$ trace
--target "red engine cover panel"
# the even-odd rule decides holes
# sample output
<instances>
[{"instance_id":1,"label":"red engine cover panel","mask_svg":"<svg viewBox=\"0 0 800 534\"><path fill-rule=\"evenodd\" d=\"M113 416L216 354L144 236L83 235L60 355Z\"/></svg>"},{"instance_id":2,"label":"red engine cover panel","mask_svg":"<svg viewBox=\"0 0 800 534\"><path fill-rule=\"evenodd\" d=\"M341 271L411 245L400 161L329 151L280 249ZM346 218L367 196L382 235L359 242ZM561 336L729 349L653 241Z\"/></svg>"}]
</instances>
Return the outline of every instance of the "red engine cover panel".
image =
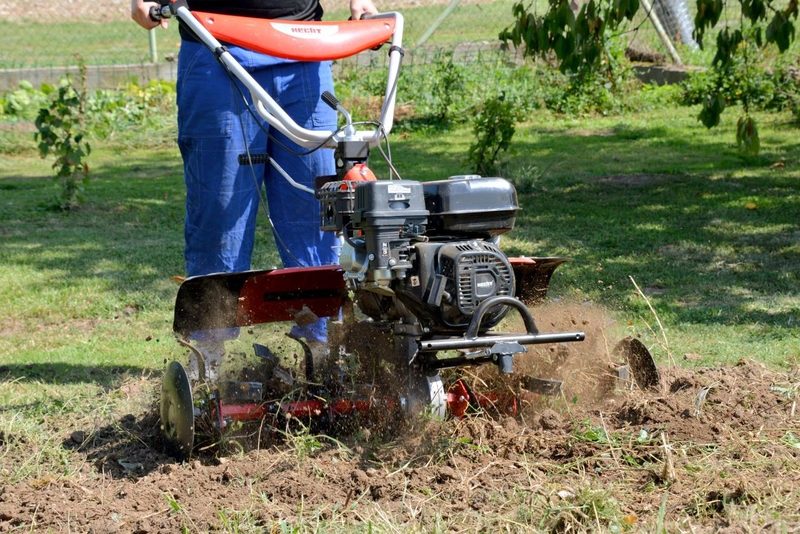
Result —
<instances>
[{"instance_id":1,"label":"red engine cover panel","mask_svg":"<svg viewBox=\"0 0 800 534\"><path fill-rule=\"evenodd\" d=\"M345 294L345 284L341 268L337 266L329 266L289 268L272 270L247 279L240 290L237 322L240 326L280 321L292 321L304 305L319 317L335 316L344 302Z\"/></svg>"},{"instance_id":2,"label":"red engine cover panel","mask_svg":"<svg viewBox=\"0 0 800 534\"><path fill-rule=\"evenodd\" d=\"M349 57L387 42L394 33L395 22L392 18L354 21L338 21L334 22L273 20L193 11L192 13L205 28L219 40L273 56L303 61L318 61L331 60Z\"/></svg>"},{"instance_id":3,"label":"red engine cover panel","mask_svg":"<svg viewBox=\"0 0 800 534\"><path fill-rule=\"evenodd\" d=\"M335 316L346 299L346 288L341 267L337 265L315 267L304 267L230 273L219 273L188 278L181 285L176 300L173 327L174 331L185 338L193 332L215 329L231 328L276 321L290 321L295 319L295 314L306 307L319 317Z\"/></svg>"}]
</instances>

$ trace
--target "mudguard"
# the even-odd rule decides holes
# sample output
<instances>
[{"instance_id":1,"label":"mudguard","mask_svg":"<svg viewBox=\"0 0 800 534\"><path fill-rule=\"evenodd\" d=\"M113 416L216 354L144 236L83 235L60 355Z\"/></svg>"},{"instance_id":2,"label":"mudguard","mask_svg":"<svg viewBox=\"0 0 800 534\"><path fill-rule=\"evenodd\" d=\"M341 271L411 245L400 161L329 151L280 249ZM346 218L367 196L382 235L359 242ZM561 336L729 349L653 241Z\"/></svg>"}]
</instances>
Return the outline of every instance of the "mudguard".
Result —
<instances>
[{"instance_id":1,"label":"mudguard","mask_svg":"<svg viewBox=\"0 0 800 534\"><path fill-rule=\"evenodd\" d=\"M569 261L565 258L553 257L511 257L509 260L513 268L515 279L515 294L521 301L530 306L541 302L545 299L553 272L562 264Z\"/></svg>"},{"instance_id":2,"label":"mudguard","mask_svg":"<svg viewBox=\"0 0 800 534\"><path fill-rule=\"evenodd\" d=\"M341 267L337 265L305 267L212 274L188 278L180 286L175 304L173 327L174 332L185 339L191 332L215 329L239 327L278 321L292 321L297 313L306 307L319 317L329 317L337 314L346 298L346 288Z\"/></svg>"}]
</instances>

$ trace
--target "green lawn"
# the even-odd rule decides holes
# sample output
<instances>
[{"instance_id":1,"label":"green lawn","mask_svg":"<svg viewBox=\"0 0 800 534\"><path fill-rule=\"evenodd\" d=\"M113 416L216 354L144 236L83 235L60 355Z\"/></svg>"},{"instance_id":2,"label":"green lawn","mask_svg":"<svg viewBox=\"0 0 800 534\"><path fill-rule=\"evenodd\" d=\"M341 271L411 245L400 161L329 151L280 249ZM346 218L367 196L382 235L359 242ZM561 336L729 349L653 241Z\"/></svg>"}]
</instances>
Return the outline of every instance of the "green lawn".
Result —
<instances>
[{"instance_id":1,"label":"green lawn","mask_svg":"<svg viewBox=\"0 0 800 534\"><path fill-rule=\"evenodd\" d=\"M149 61L150 56L148 36L144 31L122 15L120 19L101 23L80 21L0 20L0 47L4 51L0 58L0 68L44 67L74 65L76 53L89 65L135 64ZM425 46L450 48L459 43L496 42L499 32L511 24L513 0L461 2L438 26ZM377 3L386 10L400 10L406 19L404 43L413 54L415 45L446 9L447 4L397 6L385 3ZM620 29L622 41L632 42L634 46L659 52L668 57L650 22L640 15L631 23ZM711 32L706 39L707 49L694 51L679 44L678 48L684 63L694 65L708 65L714 54L715 35ZM180 40L175 22L168 29L155 31L159 59L177 52ZM345 8L327 10L325 20L343 20L350 16ZM547 4L542 0L536 0L536 11L543 14ZM732 10L725 15L728 20L736 22L739 16ZM775 52L769 48L765 53L771 57ZM796 54L799 45L795 43L791 48Z\"/></svg>"},{"instance_id":2,"label":"green lawn","mask_svg":"<svg viewBox=\"0 0 800 534\"><path fill-rule=\"evenodd\" d=\"M15 21L1 20L0 25L0 47L5 51L0 58L0 68L45 67L75 64L75 55L79 54L89 65L134 64L149 61L150 53L147 33L129 20L117 20L103 23ZM451 45L464 42L496 41L498 33L511 23L511 0L499 0L495 2L460 5L441 25L428 41L428 45ZM404 42L410 49L445 9L445 4L402 9L406 22ZM155 30L159 58L176 53L180 39L174 20L168 30ZM341 9L326 12L325 20L342 20L349 17L349 11Z\"/></svg>"},{"instance_id":3,"label":"green lawn","mask_svg":"<svg viewBox=\"0 0 800 534\"><path fill-rule=\"evenodd\" d=\"M14 22L3 19L0 23L0 45L4 50L0 63L0 68L47 67L76 64L76 54L89 65L138 64L150 61L149 40L147 32L128 19L101 23L69 22L38 22L32 21ZM156 31L158 52L161 61L166 54L176 54L180 41L177 25L165 31Z\"/></svg>"},{"instance_id":4,"label":"green lawn","mask_svg":"<svg viewBox=\"0 0 800 534\"><path fill-rule=\"evenodd\" d=\"M800 144L787 116L761 115L763 155L754 160L740 159L732 142L735 113L727 113L720 128L708 131L695 121L695 109L671 108L618 117L566 120L545 114L519 126L504 173L518 184L522 209L515 230L503 240L505 248L513 254L570 256L573 260L553 278L553 294L605 304L651 345L660 358L669 352L647 328L657 329L655 319L628 279L632 276L649 297L666 331L669 351L675 358L687 353L701 354L704 363L724 363L748 356L780 366L791 365L800 355L798 324L800 317L800 224ZM176 350L170 339L171 306L176 287L169 277L182 273L182 183L178 151L96 142L86 206L74 213L60 213L46 208L54 192L47 163L39 159L25 134L7 134L0 138L10 149L0 162L0 265L0 298L5 303L0 317L2 359L15 364L61 362L72 365L118 365L153 369ZM420 132L395 136L392 148L396 164L405 177L427 181L469 171L464 159L472 134L465 127L451 132ZM254 266L265 267L278 263L269 233L262 224ZM383 168L374 153L375 169Z\"/></svg>"},{"instance_id":5,"label":"green lawn","mask_svg":"<svg viewBox=\"0 0 800 534\"><path fill-rule=\"evenodd\" d=\"M750 161L740 158L733 143L736 109L725 113L722 126L709 132L695 120L697 109L655 106L649 111L614 117L567 119L541 112L519 126L503 172L519 185L522 209L515 230L503 239L504 249L513 254L569 256L573 260L558 270L552 281L551 298L602 305L617 319L620 332L640 335L662 364L692 352L690 365L727 364L750 357L784 369L800 363L800 145L797 127L784 115L759 115L763 155ZM0 471L0 480L12 481L76 470L61 442L65 420L91 426L140 408L152 398L141 393L141 377L159 373L165 362L185 354L171 335L172 307L177 287L170 277L183 274L182 249L183 186L178 151L171 147L175 126L138 135L133 131L112 141L94 141L86 205L71 214L50 209L55 192L48 163L39 159L26 125L3 123L0 128L0 370L0 431L20 436L43 451L26 464ZM465 126L451 131L398 132L391 143L396 165L406 179L431 180L469 171L465 163L472 132ZM270 267L278 262L269 231L261 220L254 267ZM631 276L647 295L664 328L665 343L655 318L629 280ZM385 170L374 155L374 167L380 174Z\"/></svg>"},{"instance_id":6,"label":"green lawn","mask_svg":"<svg viewBox=\"0 0 800 534\"><path fill-rule=\"evenodd\" d=\"M671 108L628 116L574 120L554 119L546 115L518 128L505 173L528 190L519 197L523 208L515 231L503 242L509 252L533 255L565 255L574 259L554 276L553 292L602 303L619 314L623 324L631 322L633 331L647 339L661 358L668 352L646 326L657 330L656 321L628 278L632 276L649 297L666 329L669 351L677 358L688 352L702 355L701 363L729 363L746 356L781 366L795 365L800 357L800 181L800 147L796 126L788 123L789 116L761 115L763 153L758 159L746 161L737 154L734 141L736 113L730 109L719 128L707 131L695 120L697 109ZM464 129L428 142L394 141L393 152L408 178L427 180L463 172L470 132Z\"/></svg>"}]
</instances>

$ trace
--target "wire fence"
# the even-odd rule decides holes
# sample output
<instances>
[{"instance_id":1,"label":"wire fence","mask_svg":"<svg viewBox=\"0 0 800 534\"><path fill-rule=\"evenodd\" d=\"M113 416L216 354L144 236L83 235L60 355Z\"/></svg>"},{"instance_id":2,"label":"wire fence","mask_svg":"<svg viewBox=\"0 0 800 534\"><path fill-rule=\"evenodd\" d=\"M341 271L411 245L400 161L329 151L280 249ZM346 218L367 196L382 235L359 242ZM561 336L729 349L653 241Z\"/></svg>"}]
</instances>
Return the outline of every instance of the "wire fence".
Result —
<instances>
[{"instance_id":1,"label":"wire fence","mask_svg":"<svg viewBox=\"0 0 800 534\"><path fill-rule=\"evenodd\" d=\"M101 3L84 0L56 0L34 3L24 0L3 0L0 6L0 71L16 73L16 78L23 79L51 78L64 71L65 67L81 62L91 66L110 66L118 78L137 77L142 73L142 65L162 65L155 73L148 71L150 76L170 76L174 74L174 60L181 42L175 22L166 30L144 31L129 19L129 0L111 0ZM443 50L460 52L469 59L472 50L499 46L498 33L513 23L512 8L516 0L377 0L376 5L383 11L395 10L403 13L406 20L405 44L408 54L418 62L434 56ZM649 21L642 15L633 22L624 37L628 44L657 60L672 61ZM348 15L347 2L323 0L327 20L345 19ZM703 61L694 57L695 52L688 47L679 45L678 50L689 57L689 62ZM543 13L547 6L547 0L534 0L533 8ZM655 0L661 3L674 0Z\"/></svg>"}]
</instances>

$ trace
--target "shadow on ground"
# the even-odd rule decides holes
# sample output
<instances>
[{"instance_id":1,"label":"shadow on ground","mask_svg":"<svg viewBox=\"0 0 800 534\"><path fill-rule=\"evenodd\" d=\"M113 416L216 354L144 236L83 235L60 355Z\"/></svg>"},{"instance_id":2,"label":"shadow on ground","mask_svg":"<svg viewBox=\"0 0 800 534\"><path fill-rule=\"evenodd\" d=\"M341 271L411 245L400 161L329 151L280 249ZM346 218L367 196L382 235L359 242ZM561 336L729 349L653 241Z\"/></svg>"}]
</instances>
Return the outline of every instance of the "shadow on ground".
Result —
<instances>
[{"instance_id":1,"label":"shadow on ground","mask_svg":"<svg viewBox=\"0 0 800 534\"><path fill-rule=\"evenodd\" d=\"M117 387L120 382L131 376L150 375L154 370L145 367L125 365L117 366L91 366L58 362L53 363L17 364L6 364L0 365L0 381L17 382L36 382L60 385L90 383L109 389Z\"/></svg>"}]
</instances>

